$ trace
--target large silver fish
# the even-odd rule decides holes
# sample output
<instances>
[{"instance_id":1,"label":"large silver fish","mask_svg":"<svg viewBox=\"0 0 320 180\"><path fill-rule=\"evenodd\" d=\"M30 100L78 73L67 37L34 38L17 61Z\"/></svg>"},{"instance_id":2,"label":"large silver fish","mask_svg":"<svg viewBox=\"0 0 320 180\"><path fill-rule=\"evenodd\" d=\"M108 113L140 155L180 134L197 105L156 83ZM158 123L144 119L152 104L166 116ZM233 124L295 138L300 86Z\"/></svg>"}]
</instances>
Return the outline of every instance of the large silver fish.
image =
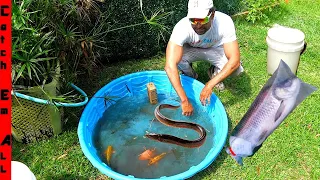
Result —
<instances>
[{"instance_id":1,"label":"large silver fish","mask_svg":"<svg viewBox=\"0 0 320 180\"><path fill-rule=\"evenodd\" d=\"M317 89L317 88L305 83L295 76L285 62L282 59L277 69L264 86L249 109L238 124L233 130L229 139L229 147L225 150L241 165L243 165L242 157L253 156L258 151L262 144L266 139L295 108L300 103L308 96Z\"/></svg>"}]
</instances>

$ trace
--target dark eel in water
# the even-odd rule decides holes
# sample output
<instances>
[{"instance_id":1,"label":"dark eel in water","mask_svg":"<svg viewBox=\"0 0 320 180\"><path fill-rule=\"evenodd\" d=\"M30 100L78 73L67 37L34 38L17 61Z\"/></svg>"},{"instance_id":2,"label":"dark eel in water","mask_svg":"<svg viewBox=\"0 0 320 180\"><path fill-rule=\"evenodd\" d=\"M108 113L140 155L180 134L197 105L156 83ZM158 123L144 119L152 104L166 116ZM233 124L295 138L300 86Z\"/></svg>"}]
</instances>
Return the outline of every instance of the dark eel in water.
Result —
<instances>
[{"instance_id":1,"label":"dark eel in water","mask_svg":"<svg viewBox=\"0 0 320 180\"><path fill-rule=\"evenodd\" d=\"M206 138L206 133L205 129L201 126L195 123L186 122L182 121L175 121L166 117L165 116L161 114L160 110L165 108L176 109L180 107L181 106L175 106L168 104L162 104L158 106L157 106L154 112L156 118L163 124L167 126L179 128L185 128L192 129L198 132L200 136L198 139L194 140L188 140L184 139L174 136L166 134L163 134L149 133L145 135L146 137L157 141L174 144L185 147L190 148L194 148L199 147L205 142Z\"/></svg>"}]
</instances>

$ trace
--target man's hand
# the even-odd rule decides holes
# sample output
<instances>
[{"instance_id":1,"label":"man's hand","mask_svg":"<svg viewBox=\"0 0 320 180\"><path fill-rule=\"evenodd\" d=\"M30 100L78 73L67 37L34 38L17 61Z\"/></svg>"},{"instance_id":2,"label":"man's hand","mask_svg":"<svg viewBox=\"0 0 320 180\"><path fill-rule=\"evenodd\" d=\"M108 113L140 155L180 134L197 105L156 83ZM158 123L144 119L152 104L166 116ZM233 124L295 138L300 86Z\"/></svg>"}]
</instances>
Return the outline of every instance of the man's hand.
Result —
<instances>
[{"instance_id":1,"label":"man's hand","mask_svg":"<svg viewBox=\"0 0 320 180\"><path fill-rule=\"evenodd\" d=\"M166 61L165 70L168 76L171 83L181 100L182 114L186 116L189 116L193 114L193 107L191 103L190 104L187 96L181 84L180 79L179 73L177 68L178 64L181 60L183 53L183 47L178 45L173 42L169 41L166 51Z\"/></svg>"},{"instance_id":2,"label":"man's hand","mask_svg":"<svg viewBox=\"0 0 320 180\"><path fill-rule=\"evenodd\" d=\"M208 82L202 90L200 95L200 99L201 103L203 106L208 105L210 104L210 100L212 92L212 87L208 85Z\"/></svg>"},{"instance_id":3,"label":"man's hand","mask_svg":"<svg viewBox=\"0 0 320 180\"><path fill-rule=\"evenodd\" d=\"M182 112L183 115L187 116L191 116L193 113L193 107L191 103L188 102L190 101L183 101L185 102L181 102Z\"/></svg>"},{"instance_id":4,"label":"man's hand","mask_svg":"<svg viewBox=\"0 0 320 180\"><path fill-rule=\"evenodd\" d=\"M207 82L200 95L200 100L203 106L210 104L210 100L212 92L213 87L217 84L222 81L234 72L240 65L240 55L239 48L237 40L234 41L229 43L225 43L223 46L225 54L228 60L228 61L221 71L214 77L208 82Z\"/></svg>"}]
</instances>

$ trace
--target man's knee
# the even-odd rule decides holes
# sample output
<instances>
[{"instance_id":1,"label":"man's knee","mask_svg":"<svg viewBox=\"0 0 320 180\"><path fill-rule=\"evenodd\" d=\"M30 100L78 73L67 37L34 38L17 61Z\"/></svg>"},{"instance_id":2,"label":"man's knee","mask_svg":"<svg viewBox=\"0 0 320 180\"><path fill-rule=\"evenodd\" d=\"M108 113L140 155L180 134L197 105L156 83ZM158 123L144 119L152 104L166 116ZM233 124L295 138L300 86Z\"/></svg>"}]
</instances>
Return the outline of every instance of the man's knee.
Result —
<instances>
[{"instance_id":1,"label":"man's knee","mask_svg":"<svg viewBox=\"0 0 320 180\"><path fill-rule=\"evenodd\" d=\"M239 76L244 70L244 69L241 64L240 65L231 75L232 77Z\"/></svg>"},{"instance_id":2,"label":"man's knee","mask_svg":"<svg viewBox=\"0 0 320 180\"><path fill-rule=\"evenodd\" d=\"M190 64L186 62L181 62L178 64L178 68L182 73L183 74L190 77L197 79L198 77L198 75L194 70L191 65L192 64Z\"/></svg>"}]
</instances>

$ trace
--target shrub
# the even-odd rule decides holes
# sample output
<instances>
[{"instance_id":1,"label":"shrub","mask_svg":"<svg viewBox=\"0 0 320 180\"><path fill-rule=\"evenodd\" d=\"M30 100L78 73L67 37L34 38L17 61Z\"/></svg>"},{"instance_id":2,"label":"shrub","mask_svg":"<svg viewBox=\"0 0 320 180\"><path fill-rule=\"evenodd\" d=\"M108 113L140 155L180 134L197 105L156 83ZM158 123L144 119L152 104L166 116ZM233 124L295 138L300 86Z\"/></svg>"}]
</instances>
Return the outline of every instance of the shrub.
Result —
<instances>
[{"instance_id":1,"label":"shrub","mask_svg":"<svg viewBox=\"0 0 320 180\"><path fill-rule=\"evenodd\" d=\"M175 24L187 14L187 8L188 0L160 0L156 1L150 0L143 0L143 8L147 16L151 16L152 13L158 9L160 9L164 12L172 12L172 15L167 17L162 23L168 27L167 32L163 33L163 38L159 38L159 31L142 26L132 28L122 31L112 32L105 36L105 45L106 49L103 53L103 62L118 61L129 59L138 59L153 56L160 51L164 52L167 42L170 37L170 34ZM101 8L103 12L110 12L108 20L108 23L123 26L135 22L140 22L144 18L141 16L139 4L135 1L115 0L110 0L105 2L102 8ZM265 16L259 8L269 5L280 0L257 0L259 1L251 0L231 0L227 1L221 0L213 0L217 10L225 13L231 15L244 11L250 11L247 20L255 22Z\"/></svg>"},{"instance_id":2,"label":"shrub","mask_svg":"<svg viewBox=\"0 0 320 180\"><path fill-rule=\"evenodd\" d=\"M268 1L262 0L242 0L241 3L242 9L247 10L248 14L247 12L246 20L250 21L253 23L260 20L265 20L263 21L268 22L268 18L267 15L262 11L267 10L272 11L272 7L280 3L280 0L266 0Z\"/></svg>"},{"instance_id":3,"label":"shrub","mask_svg":"<svg viewBox=\"0 0 320 180\"><path fill-rule=\"evenodd\" d=\"M49 1L31 0L13 0L12 30L13 48L12 72L13 70L13 84L22 84L26 86L40 85L44 84L57 69L62 69L62 81L66 84L69 82L75 82L78 72L86 72L90 74L92 71L92 67L96 65L101 58L101 54L105 54L105 51L111 49L108 47L109 37L109 32L117 30L124 32L123 29L130 28L134 29L143 25L145 30L149 29L148 23L155 29L165 30L165 26L158 23L161 19L165 18L169 14L158 11L149 18L145 17L143 12L139 9L139 18L136 18L137 21L129 21L125 24L117 23L118 21L110 19L112 11L102 11L99 9L110 9L105 7L106 4L97 1L89 0L53 0ZM134 3L140 7L139 2ZM120 37L115 37L115 40L120 39ZM135 36L131 36L133 40Z\"/></svg>"}]
</instances>

